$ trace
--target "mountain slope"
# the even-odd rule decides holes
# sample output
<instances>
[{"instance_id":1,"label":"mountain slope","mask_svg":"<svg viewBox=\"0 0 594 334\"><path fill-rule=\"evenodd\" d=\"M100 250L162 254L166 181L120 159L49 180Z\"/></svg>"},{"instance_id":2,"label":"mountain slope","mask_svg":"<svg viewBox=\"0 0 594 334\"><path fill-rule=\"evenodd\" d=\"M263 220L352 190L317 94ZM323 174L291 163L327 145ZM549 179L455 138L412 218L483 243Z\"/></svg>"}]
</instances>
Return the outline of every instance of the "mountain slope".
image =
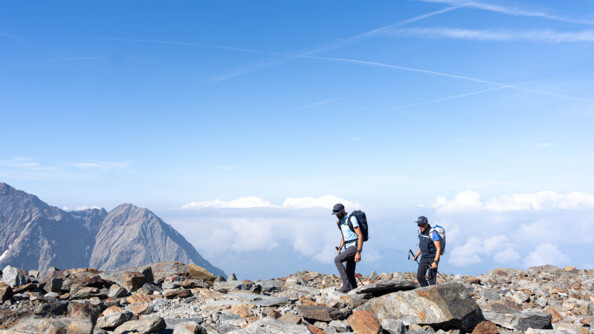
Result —
<instances>
[{"instance_id":1,"label":"mountain slope","mask_svg":"<svg viewBox=\"0 0 594 334\"><path fill-rule=\"evenodd\" d=\"M132 267L150 263L172 260L188 263L192 262L207 269L216 275L224 276L223 272L204 259L184 237L149 210L129 204L122 204L109 212L97 234L89 266L103 270L111 270L124 267Z\"/></svg>"},{"instance_id":2,"label":"mountain slope","mask_svg":"<svg viewBox=\"0 0 594 334\"><path fill-rule=\"evenodd\" d=\"M192 262L207 269L217 275L225 276L224 272L204 259L184 237L149 210L136 207L130 204L123 204L108 213L105 209L92 209L68 212L48 205L35 196L13 188L6 184L0 182L0 269L9 264L27 270L34 269L44 272L51 266L62 268L75 268L90 267L108 270L145 265L150 263L173 260L188 263Z\"/></svg>"},{"instance_id":3,"label":"mountain slope","mask_svg":"<svg viewBox=\"0 0 594 334\"><path fill-rule=\"evenodd\" d=\"M28 270L33 269L44 271L51 266L66 268L87 266L91 253L77 252L71 252L75 250L84 249L89 245L93 244L94 237L82 223L67 212L55 207L51 207L34 196L15 189L3 183L0 183L0 213L2 217L0 224L0 269L8 264Z\"/></svg>"}]
</instances>

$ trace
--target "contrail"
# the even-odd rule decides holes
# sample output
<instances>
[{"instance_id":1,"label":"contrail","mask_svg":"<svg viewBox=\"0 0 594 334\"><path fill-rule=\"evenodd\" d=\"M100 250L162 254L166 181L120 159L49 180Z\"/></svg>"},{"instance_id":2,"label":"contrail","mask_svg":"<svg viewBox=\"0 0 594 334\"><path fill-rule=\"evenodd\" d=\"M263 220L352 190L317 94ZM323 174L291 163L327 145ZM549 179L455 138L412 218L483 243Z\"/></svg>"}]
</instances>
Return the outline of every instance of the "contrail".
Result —
<instances>
[{"instance_id":1,"label":"contrail","mask_svg":"<svg viewBox=\"0 0 594 334\"><path fill-rule=\"evenodd\" d=\"M543 79L522 82L510 85L508 85L509 87L504 86L481 90L462 94L441 98L431 100L412 104L390 108L390 109L379 111L376 113L380 113L398 110L429 104L435 103L443 101L461 98L469 96L482 94L485 93L508 88L513 88L520 89L517 86L540 82L551 79L561 77L571 76L573 75L587 73L593 71L584 71L582 72L567 74L560 75ZM573 98L581 101L594 102L586 99Z\"/></svg>"},{"instance_id":2,"label":"contrail","mask_svg":"<svg viewBox=\"0 0 594 334\"><path fill-rule=\"evenodd\" d=\"M435 11L421 15L383 27L379 28L344 39L341 39L326 43L320 47L314 49L300 54L289 56L287 58L275 61L262 63L254 66L235 70L235 71L213 78L212 82L219 82L248 73L252 73L258 70L282 64L301 57L308 56L335 49L356 43L367 39L388 30L427 18L436 15L445 13L465 6L462 5L458 5Z\"/></svg>"},{"instance_id":3,"label":"contrail","mask_svg":"<svg viewBox=\"0 0 594 334\"><path fill-rule=\"evenodd\" d=\"M476 78L448 73L429 70L388 64L376 62L346 58L325 57L301 54L296 54L240 48L224 46L195 43L155 40L133 39L97 38L101 40L112 40L121 41L144 42L177 45L195 46L212 48L251 53L286 56L287 58L281 61L300 58L304 59L321 60L326 61L348 63L406 71L421 73L475 82L497 86L503 88L508 88L535 93L557 97L565 98L585 102L593 102L589 100L571 96L537 90L518 87L512 85Z\"/></svg>"}]
</instances>

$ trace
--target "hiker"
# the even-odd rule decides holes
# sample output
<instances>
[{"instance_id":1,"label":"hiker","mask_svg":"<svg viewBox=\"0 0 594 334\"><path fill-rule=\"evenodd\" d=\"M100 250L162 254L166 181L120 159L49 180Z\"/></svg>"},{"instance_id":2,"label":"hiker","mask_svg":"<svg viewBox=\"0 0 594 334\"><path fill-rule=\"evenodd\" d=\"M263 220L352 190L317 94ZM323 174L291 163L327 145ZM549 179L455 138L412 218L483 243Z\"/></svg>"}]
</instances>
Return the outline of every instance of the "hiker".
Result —
<instances>
[{"instance_id":1,"label":"hiker","mask_svg":"<svg viewBox=\"0 0 594 334\"><path fill-rule=\"evenodd\" d=\"M423 216L419 216L416 222L419 228L419 248L413 259L416 261L420 254L423 254L418 262L417 279L422 288L423 287L436 284L438 264L442 253L441 240L440 235L434 230L432 230L427 218ZM424 277L427 273L427 279Z\"/></svg>"},{"instance_id":2,"label":"hiker","mask_svg":"<svg viewBox=\"0 0 594 334\"><path fill-rule=\"evenodd\" d=\"M337 223L340 228L342 237L340 244L337 250L338 255L334 259L335 264L340 274L342 281L342 287L336 291L345 293L357 287L355 272L356 265L361 259L361 253L364 239L357 217L348 214L345 210L344 205L337 203L333 208L332 215L336 215L338 219ZM349 220L353 229L348 224L347 219ZM346 261L346 266L342 264ZM344 248L344 251L340 251Z\"/></svg>"}]
</instances>

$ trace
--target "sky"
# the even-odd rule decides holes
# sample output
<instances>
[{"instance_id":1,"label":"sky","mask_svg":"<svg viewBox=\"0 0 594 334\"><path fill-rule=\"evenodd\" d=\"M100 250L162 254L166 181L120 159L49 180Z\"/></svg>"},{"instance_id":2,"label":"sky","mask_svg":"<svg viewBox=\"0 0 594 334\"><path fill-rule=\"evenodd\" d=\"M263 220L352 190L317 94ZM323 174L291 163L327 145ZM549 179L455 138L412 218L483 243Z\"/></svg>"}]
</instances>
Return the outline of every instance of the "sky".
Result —
<instances>
[{"instance_id":1,"label":"sky","mask_svg":"<svg viewBox=\"0 0 594 334\"><path fill-rule=\"evenodd\" d=\"M248 278L280 277L302 269L335 272L332 257L340 236L329 213L334 202L343 202L348 210L365 209L370 220L370 234L359 269L364 273L415 270L405 253L416 247L416 216L426 215L431 223L445 226L448 236L447 252L439 267L446 273L477 274L498 266L523 268L543 264L593 266L583 247L594 245L594 1L395 0L391 1L182 1L26 2L0 1L0 181L35 195L50 204L69 210L93 207L112 209L122 202L148 208L184 234L203 256L226 271Z\"/></svg>"}]
</instances>

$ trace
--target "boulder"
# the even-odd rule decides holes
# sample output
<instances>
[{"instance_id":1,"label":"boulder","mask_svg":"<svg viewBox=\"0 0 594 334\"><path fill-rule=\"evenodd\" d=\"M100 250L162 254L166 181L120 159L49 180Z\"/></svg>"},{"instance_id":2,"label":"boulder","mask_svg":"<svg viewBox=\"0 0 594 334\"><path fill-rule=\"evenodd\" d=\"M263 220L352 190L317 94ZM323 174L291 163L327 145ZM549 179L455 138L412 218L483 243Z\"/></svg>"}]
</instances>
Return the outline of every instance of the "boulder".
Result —
<instances>
[{"instance_id":1,"label":"boulder","mask_svg":"<svg viewBox=\"0 0 594 334\"><path fill-rule=\"evenodd\" d=\"M349 324L356 334L383 334L383 329L380 323L376 317L368 311L364 310L360 310L353 313L348 319Z\"/></svg>"},{"instance_id":2,"label":"boulder","mask_svg":"<svg viewBox=\"0 0 594 334\"><path fill-rule=\"evenodd\" d=\"M208 270L197 265L192 263L188 264L188 266L189 276L195 279L200 279L206 282L208 282L212 284L216 278L217 277L208 271Z\"/></svg>"},{"instance_id":3,"label":"boulder","mask_svg":"<svg viewBox=\"0 0 594 334\"><path fill-rule=\"evenodd\" d=\"M376 297L384 295L390 293L400 291L405 291L415 289L419 285L412 281L404 279L393 279L391 280L384 280L362 286L360 286L353 290L349 292L349 295L356 294L370 294Z\"/></svg>"},{"instance_id":4,"label":"boulder","mask_svg":"<svg viewBox=\"0 0 594 334\"><path fill-rule=\"evenodd\" d=\"M34 314L46 318L58 316L62 316L67 314L68 306L67 302L56 301L45 304L42 304L37 306L34 311Z\"/></svg>"},{"instance_id":5,"label":"boulder","mask_svg":"<svg viewBox=\"0 0 594 334\"><path fill-rule=\"evenodd\" d=\"M446 330L451 329L460 329L469 333L484 319L479 306L473 299L461 283L452 282L413 290L391 293L374 299L359 308L368 309L381 321L389 318L406 319L410 323L416 323Z\"/></svg>"},{"instance_id":6,"label":"boulder","mask_svg":"<svg viewBox=\"0 0 594 334\"><path fill-rule=\"evenodd\" d=\"M12 288L23 285L27 283L27 276L25 272L13 266L7 265L2 271L2 281L8 284Z\"/></svg>"},{"instance_id":7,"label":"boulder","mask_svg":"<svg viewBox=\"0 0 594 334\"><path fill-rule=\"evenodd\" d=\"M89 319L94 325L98 317L102 310L102 307L99 305L93 304L89 302L77 303L79 302L72 302L68 304L68 317L75 319Z\"/></svg>"},{"instance_id":8,"label":"boulder","mask_svg":"<svg viewBox=\"0 0 594 334\"><path fill-rule=\"evenodd\" d=\"M128 290L129 291L135 291L141 288L145 282L146 279L144 274L143 274L139 272L124 272L122 278L122 287Z\"/></svg>"},{"instance_id":9,"label":"boulder","mask_svg":"<svg viewBox=\"0 0 594 334\"><path fill-rule=\"evenodd\" d=\"M192 292L191 291L186 289L181 289L183 290L174 290L168 291L165 293L165 297L168 299L182 298L186 298L192 296Z\"/></svg>"},{"instance_id":10,"label":"boulder","mask_svg":"<svg viewBox=\"0 0 594 334\"><path fill-rule=\"evenodd\" d=\"M112 330L133 318L133 313L129 311L120 311L122 312L112 313L98 318L96 323L96 327L106 330Z\"/></svg>"},{"instance_id":11,"label":"boulder","mask_svg":"<svg viewBox=\"0 0 594 334\"><path fill-rule=\"evenodd\" d=\"M502 327L509 329L520 331L525 331L529 328L538 329L552 329L551 319L552 315L545 313L533 312L511 313L513 314L506 313L484 312L484 317L488 320Z\"/></svg>"},{"instance_id":12,"label":"boulder","mask_svg":"<svg viewBox=\"0 0 594 334\"><path fill-rule=\"evenodd\" d=\"M154 332L159 331L166 328L166 324L163 318L159 317L152 317L144 319L128 321L121 325L116 328L113 332L114 334L135 333L142 334L146 334Z\"/></svg>"},{"instance_id":13,"label":"boulder","mask_svg":"<svg viewBox=\"0 0 594 334\"><path fill-rule=\"evenodd\" d=\"M60 293L61 291L64 280L63 278L49 278L46 282L43 289L47 292L51 292Z\"/></svg>"},{"instance_id":14,"label":"boulder","mask_svg":"<svg viewBox=\"0 0 594 334\"><path fill-rule=\"evenodd\" d=\"M269 317L265 317L251 324L244 328L237 330L231 331L227 334L276 334L280 333L287 334L311 334L311 331L304 325L300 325L283 322L273 318Z\"/></svg>"},{"instance_id":15,"label":"boulder","mask_svg":"<svg viewBox=\"0 0 594 334\"><path fill-rule=\"evenodd\" d=\"M2 302L9 299L13 296L13 291L10 285L4 282L0 282L0 302Z\"/></svg>"}]
</instances>

